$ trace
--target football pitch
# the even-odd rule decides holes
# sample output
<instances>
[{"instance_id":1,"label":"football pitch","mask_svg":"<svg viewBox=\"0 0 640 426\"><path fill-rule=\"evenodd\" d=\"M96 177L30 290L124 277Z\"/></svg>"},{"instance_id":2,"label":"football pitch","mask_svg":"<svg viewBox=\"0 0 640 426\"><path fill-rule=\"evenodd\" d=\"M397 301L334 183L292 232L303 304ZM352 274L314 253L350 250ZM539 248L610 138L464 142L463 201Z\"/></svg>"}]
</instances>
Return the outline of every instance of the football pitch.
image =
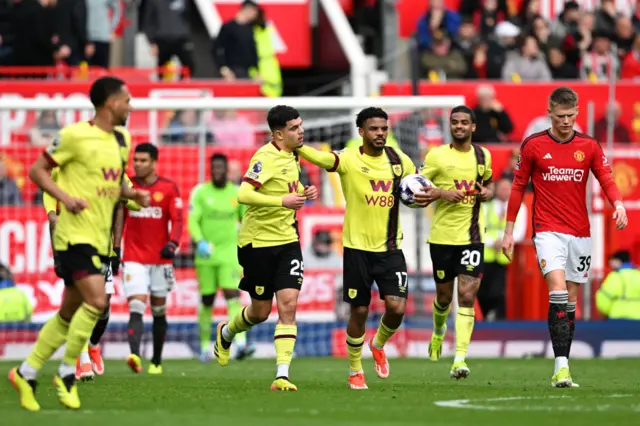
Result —
<instances>
[{"instance_id":1,"label":"football pitch","mask_svg":"<svg viewBox=\"0 0 640 426\"><path fill-rule=\"evenodd\" d=\"M107 361L105 375L92 382L78 384L83 407L78 411L67 411L59 405L50 382L58 362L51 362L41 374L37 396L42 407L40 413L27 413L19 407L17 395L3 375L17 363L1 362L0 367L3 377L0 387L0 424L10 426L26 424L31 421L48 426L127 426L131 425L180 426L203 425L239 426L328 425L370 426L374 425L493 426L499 425L544 426L575 424L582 426L599 426L636 423L640 415L640 379L637 359L607 360L571 360L574 379L582 387L571 389L551 389L550 382L553 360L537 359L470 359L469 364L472 371L469 379L457 381L448 378L449 358L436 362L414 359L390 359L391 375L385 381L376 377L370 358L363 360L370 390L354 391L348 389L346 379L347 361L343 359L319 358L293 359L291 377L299 392L281 393L268 390L275 371L274 360L252 360L232 363L223 369L215 363L202 364L197 361L166 361L163 376L133 375L122 362Z\"/></svg>"}]
</instances>

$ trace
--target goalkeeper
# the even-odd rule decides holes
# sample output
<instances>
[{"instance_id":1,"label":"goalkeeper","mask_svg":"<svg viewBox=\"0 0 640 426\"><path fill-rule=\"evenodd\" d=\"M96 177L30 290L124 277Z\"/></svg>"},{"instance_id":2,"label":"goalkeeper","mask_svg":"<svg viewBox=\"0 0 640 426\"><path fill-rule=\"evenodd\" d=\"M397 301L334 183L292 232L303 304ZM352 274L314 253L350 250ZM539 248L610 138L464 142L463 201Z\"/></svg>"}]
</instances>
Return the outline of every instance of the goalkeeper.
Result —
<instances>
[{"instance_id":1,"label":"goalkeeper","mask_svg":"<svg viewBox=\"0 0 640 426\"><path fill-rule=\"evenodd\" d=\"M195 265L201 298L201 305L199 313L199 330L201 345L201 362L208 362L211 358L210 346L212 323L212 310L217 290L221 288L227 303L229 317L233 318L239 313L242 306L239 297L238 286L241 270L237 257L238 225L244 215L245 207L237 202L238 186L228 181L228 158L222 154L213 154L210 160L211 182L203 183L193 189L190 196L190 208L188 220L188 228L190 235L196 246ZM236 334L235 341L237 346L236 359L240 360L250 356L255 352L255 347L246 344L246 333Z\"/></svg>"}]
</instances>

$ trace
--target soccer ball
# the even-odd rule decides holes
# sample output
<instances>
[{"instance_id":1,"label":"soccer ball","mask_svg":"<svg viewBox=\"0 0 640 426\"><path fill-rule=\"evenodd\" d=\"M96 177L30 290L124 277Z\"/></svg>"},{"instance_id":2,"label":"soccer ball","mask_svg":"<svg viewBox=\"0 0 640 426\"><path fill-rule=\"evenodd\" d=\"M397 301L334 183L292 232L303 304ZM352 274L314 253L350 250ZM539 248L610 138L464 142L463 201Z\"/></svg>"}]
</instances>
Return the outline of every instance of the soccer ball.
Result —
<instances>
[{"instance_id":1,"label":"soccer ball","mask_svg":"<svg viewBox=\"0 0 640 426\"><path fill-rule=\"evenodd\" d=\"M405 205L412 208L419 208L415 204L414 193L421 192L423 187L436 187L427 178L419 174L411 174L402 179L399 190L401 202Z\"/></svg>"}]
</instances>

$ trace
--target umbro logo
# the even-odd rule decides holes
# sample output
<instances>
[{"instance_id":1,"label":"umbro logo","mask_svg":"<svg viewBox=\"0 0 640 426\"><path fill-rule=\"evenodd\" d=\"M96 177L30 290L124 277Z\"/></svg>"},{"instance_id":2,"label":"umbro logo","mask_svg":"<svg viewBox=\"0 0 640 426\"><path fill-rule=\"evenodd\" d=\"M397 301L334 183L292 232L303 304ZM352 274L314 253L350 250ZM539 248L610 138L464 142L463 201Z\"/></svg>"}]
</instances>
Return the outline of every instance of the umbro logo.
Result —
<instances>
[{"instance_id":1,"label":"umbro logo","mask_svg":"<svg viewBox=\"0 0 640 426\"><path fill-rule=\"evenodd\" d=\"M542 158L545 159L552 159L552 157L550 153L548 153Z\"/></svg>"}]
</instances>

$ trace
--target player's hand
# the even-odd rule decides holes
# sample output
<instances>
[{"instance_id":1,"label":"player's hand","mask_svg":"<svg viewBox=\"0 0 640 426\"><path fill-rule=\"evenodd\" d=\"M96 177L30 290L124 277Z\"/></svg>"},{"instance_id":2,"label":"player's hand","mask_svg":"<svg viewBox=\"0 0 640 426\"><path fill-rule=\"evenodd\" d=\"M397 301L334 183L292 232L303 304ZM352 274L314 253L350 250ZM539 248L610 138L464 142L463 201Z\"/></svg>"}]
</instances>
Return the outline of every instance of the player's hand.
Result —
<instances>
[{"instance_id":1,"label":"player's hand","mask_svg":"<svg viewBox=\"0 0 640 426\"><path fill-rule=\"evenodd\" d=\"M488 201L492 199L493 197L493 192L489 189L483 186L479 183L476 183L476 186L479 192L477 193L477 197L478 197L483 201Z\"/></svg>"},{"instance_id":2,"label":"player's hand","mask_svg":"<svg viewBox=\"0 0 640 426\"><path fill-rule=\"evenodd\" d=\"M133 196L131 199L138 204L143 207L148 207L150 204L151 197L150 196L150 192L146 190L138 189L132 189L134 192Z\"/></svg>"},{"instance_id":3,"label":"player's hand","mask_svg":"<svg viewBox=\"0 0 640 426\"><path fill-rule=\"evenodd\" d=\"M305 186L303 195L308 199L306 200L313 200L317 199L318 195L318 191L316 187L312 185L310 186Z\"/></svg>"},{"instance_id":4,"label":"player's hand","mask_svg":"<svg viewBox=\"0 0 640 426\"><path fill-rule=\"evenodd\" d=\"M211 247L207 241L201 240L203 241L199 241L196 248L196 252L197 256L204 258L208 258L210 257L212 253L211 251Z\"/></svg>"},{"instance_id":5,"label":"player's hand","mask_svg":"<svg viewBox=\"0 0 640 426\"><path fill-rule=\"evenodd\" d=\"M118 275L121 261L121 248L117 248L113 247L114 255L109 258L110 267L111 265L112 274L114 277Z\"/></svg>"},{"instance_id":6,"label":"player's hand","mask_svg":"<svg viewBox=\"0 0 640 426\"><path fill-rule=\"evenodd\" d=\"M293 210L297 210L303 207L306 201L306 197L300 194L296 193L292 193L283 197L282 202L282 206Z\"/></svg>"},{"instance_id":7,"label":"player's hand","mask_svg":"<svg viewBox=\"0 0 640 426\"><path fill-rule=\"evenodd\" d=\"M506 233L503 237L502 244L502 251L505 256L511 261L512 259L514 246L515 244L513 236Z\"/></svg>"},{"instance_id":8,"label":"player's hand","mask_svg":"<svg viewBox=\"0 0 640 426\"><path fill-rule=\"evenodd\" d=\"M161 258L166 259L173 259L175 256L176 251L178 247L177 243L173 241L169 241L163 248L161 251Z\"/></svg>"},{"instance_id":9,"label":"player's hand","mask_svg":"<svg viewBox=\"0 0 640 426\"><path fill-rule=\"evenodd\" d=\"M617 230L621 230L625 228L626 227L628 223L628 219L627 215L626 210L622 204L617 204L616 209L613 215L613 218L616 222L616 228Z\"/></svg>"},{"instance_id":10,"label":"player's hand","mask_svg":"<svg viewBox=\"0 0 640 426\"><path fill-rule=\"evenodd\" d=\"M67 199L62 201L62 202L67 210L74 214L78 214L86 208L88 207L88 201L80 198L74 197L70 197Z\"/></svg>"},{"instance_id":11,"label":"player's hand","mask_svg":"<svg viewBox=\"0 0 640 426\"><path fill-rule=\"evenodd\" d=\"M439 198L439 190L431 187L422 187L420 192L414 193L414 199L416 205L423 208L427 206L432 202Z\"/></svg>"},{"instance_id":12,"label":"player's hand","mask_svg":"<svg viewBox=\"0 0 640 426\"><path fill-rule=\"evenodd\" d=\"M441 193L440 198L451 203L456 203L460 202L464 199L466 194L462 191L452 190L442 190Z\"/></svg>"}]
</instances>

